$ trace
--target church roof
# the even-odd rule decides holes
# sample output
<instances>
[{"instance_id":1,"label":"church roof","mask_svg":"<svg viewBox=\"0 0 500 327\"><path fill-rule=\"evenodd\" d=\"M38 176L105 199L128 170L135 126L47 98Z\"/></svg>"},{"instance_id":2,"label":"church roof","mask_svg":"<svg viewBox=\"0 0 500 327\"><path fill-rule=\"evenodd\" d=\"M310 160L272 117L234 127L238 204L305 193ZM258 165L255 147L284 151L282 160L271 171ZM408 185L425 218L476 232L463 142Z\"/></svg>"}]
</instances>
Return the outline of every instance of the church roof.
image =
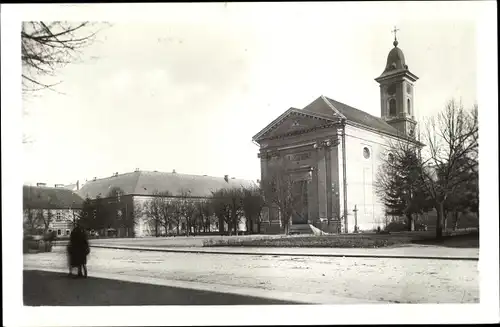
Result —
<instances>
[{"instance_id":1,"label":"church roof","mask_svg":"<svg viewBox=\"0 0 500 327\"><path fill-rule=\"evenodd\" d=\"M382 119L378 117L369 114L363 111L327 97L321 96L310 104L304 108L304 110L321 113L325 113L329 111L332 116L336 116L340 115L348 121L346 122L351 122L370 128L397 136L400 136L397 130Z\"/></svg>"},{"instance_id":2,"label":"church roof","mask_svg":"<svg viewBox=\"0 0 500 327\"><path fill-rule=\"evenodd\" d=\"M324 96L321 96L302 109L291 108L285 112L267 126L253 137L253 140L256 141L264 137L271 130L282 122L290 115L296 113L302 113L308 116L324 119L327 122L340 122L344 119L348 124L350 123L359 127L364 127L370 130L391 135L397 137L406 139L407 137L403 135L395 128L382 119L382 118L371 115L363 111L340 102Z\"/></svg>"},{"instance_id":3,"label":"church roof","mask_svg":"<svg viewBox=\"0 0 500 327\"><path fill-rule=\"evenodd\" d=\"M249 180L230 178L226 181L224 177L219 177L194 175L174 173L143 171L136 171L105 178L88 181L81 188L78 192L82 197L96 198L97 196L106 197L112 188L120 188L125 194L136 195L151 195L156 191L162 192L167 190L174 195L178 195L182 191L190 191L190 195L194 197L209 197L213 192L223 188L234 188L256 186L255 182Z\"/></svg>"},{"instance_id":4,"label":"church roof","mask_svg":"<svg viewBox=\"0 0 500 327\"><path fill-rule=\"evenodd\" d=\"M329 98L325 98L347 119L347 120L364 126L373 128L379 131L381 131L396 135L398 135L398 130L396 129L381 118L369 114L363 111Z\"/></svg>"},{"instance_id":5,"label":"church roof","mask_svg":"<svg viewBox=\"0 0 500 327\"><path fill-rule=\"evenodd\" d=\"M24 185L23 188L23 208L46 209L70 209L68 208L78 209L82 207L83 199L76 193L69 189L60 187L56 188L50 187L39 187Z\"/></svg>"}]
</instances>

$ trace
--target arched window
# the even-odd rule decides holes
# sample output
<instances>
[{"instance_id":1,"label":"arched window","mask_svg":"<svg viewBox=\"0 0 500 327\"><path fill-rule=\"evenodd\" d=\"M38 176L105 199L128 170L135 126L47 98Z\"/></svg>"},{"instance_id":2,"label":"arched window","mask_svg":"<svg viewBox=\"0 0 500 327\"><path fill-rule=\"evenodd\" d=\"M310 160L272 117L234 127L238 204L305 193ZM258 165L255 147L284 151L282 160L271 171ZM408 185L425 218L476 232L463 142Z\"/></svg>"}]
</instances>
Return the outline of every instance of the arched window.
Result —
<instances>
[{"instance_id":1,"label":"arched window","mask_svg":"<svg viewBox=\"0 0 500 327\"><path fill-rule=\"evenodd\" d=\"M407 103L408 113L411 117L412 114L411 107L411 103L410 99L407 99Z\"/></svg>"},{"instance_id":2,"label":"arched window","mask_svg":"<svg viewBox=\"0 0 500 327\"><path fill-rule=\"evenodd\" d=\"M396 114L396 100L394 99L390 99L389 102L389 115L392 116L396 116L397 112Z\"/></svg>"}]
</instances>

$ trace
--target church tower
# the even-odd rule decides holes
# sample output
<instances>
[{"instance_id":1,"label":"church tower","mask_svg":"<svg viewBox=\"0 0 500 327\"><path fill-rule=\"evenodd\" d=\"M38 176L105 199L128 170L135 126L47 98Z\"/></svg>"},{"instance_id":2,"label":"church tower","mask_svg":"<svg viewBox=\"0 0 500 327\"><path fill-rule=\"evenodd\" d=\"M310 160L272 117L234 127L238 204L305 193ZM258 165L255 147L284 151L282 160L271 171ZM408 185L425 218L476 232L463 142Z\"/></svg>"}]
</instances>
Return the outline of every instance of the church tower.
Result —
<instances>
[{"instance_id":1,"label":"church tower","mask_svg":"<svg viewBox=\"0 0 500 327\"><path fill-rule=\"evenodd\" d=\"M389 52L385 69L381 75L374 80L380 84L381 106L381 117L389 124L398 130L401 134L413 137L416 128L414 101L414 82L419 78L410 72L406 64L403 52L398 46L396 35L397 30L396 27L393 31L395 35L393 44L394 48Z\"/></svg>"}]
</instances>

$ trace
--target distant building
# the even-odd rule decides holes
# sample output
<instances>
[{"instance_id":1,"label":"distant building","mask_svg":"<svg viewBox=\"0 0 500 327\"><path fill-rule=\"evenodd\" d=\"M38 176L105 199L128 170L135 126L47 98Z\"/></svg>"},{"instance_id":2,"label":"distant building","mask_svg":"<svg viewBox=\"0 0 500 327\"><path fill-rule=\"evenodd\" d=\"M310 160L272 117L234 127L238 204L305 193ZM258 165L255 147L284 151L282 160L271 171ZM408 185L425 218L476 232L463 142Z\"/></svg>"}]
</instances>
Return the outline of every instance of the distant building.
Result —
<instances>
[{"instance_id":1,"label":"distant building","mask_svg":"<svg viewBox=\"0 0 500 327\"><path fill-rule=\"evenodd\" d=\"M70 184L62 186L65 188L76 192L77 191L80 189L80 182L78 181L74 184Z\"/></svg>"},{"instance_id":2,"label":"distant building","mask_svg":"<svg viewBox=\"0 0 500 327\"><path fill-rule=\"evenodd\" d=\"M68 236L82 208L83 200L77 193L65 188L61 184L56 184L56 187L48 187L43 183L38 183L37 186L33 186L23 185L23 220L25 232L32 233L51 232L55 230L58 236Z\"/></svg>"},{"instance_id":3,"label":"distant building","mask_svg":"<svg viewBox=\"0 0 500 327\"><path fill-rule=\"evenodd\" d=\"M153 171L137 171L121 174L116 173L109 177L87 181L77 192L84 199L88 198L94 200L99 197L114 211L113 215L124 222L131 221L133 214L137 215L133 230L129 227L117 227L117 237L141 237L154 235L154 231L148 220L147 214L140 210L152 199L155 192L170 192L173 198L178 197L181 192L187 192L189 199L201 201L210 197L217 190L225 188L237 188L255 186L255 182L247 180L231 178L229 176L219 177L181 174L174 171L170 173ZM110 195L110 191L118 189L122 193L118 196ZM182 222L179 229L183 234L186 230L186 224ZM246 230L244 219L238 229L242 231ZM162 233L170 233L177 228L173 226L171 230L166 231L161 227ZM123 222L122 226L132 226ZM211 226L216 230L219 226Z\"/></svg>"}]
</instances>

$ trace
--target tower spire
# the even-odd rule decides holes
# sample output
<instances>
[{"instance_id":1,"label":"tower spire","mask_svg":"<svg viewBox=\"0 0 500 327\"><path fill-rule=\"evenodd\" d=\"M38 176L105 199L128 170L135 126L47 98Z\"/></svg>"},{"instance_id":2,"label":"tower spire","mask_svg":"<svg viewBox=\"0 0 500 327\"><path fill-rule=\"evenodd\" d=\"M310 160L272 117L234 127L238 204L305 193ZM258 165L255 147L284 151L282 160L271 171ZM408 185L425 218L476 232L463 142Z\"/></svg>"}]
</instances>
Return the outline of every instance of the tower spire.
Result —
<instances>
[{"instance_id":1,"label":"tower spire","mask_svg":"<svg viewBox=\"0 0 500 327\"><path fill-rule=\"evenodd\" d=\"M394 40L393 45L396 47L398 44L397 38L397 34L396 34L399 29L394 26L394 29L390 32L394 33Z\"/></svg>"}]
</instances>

